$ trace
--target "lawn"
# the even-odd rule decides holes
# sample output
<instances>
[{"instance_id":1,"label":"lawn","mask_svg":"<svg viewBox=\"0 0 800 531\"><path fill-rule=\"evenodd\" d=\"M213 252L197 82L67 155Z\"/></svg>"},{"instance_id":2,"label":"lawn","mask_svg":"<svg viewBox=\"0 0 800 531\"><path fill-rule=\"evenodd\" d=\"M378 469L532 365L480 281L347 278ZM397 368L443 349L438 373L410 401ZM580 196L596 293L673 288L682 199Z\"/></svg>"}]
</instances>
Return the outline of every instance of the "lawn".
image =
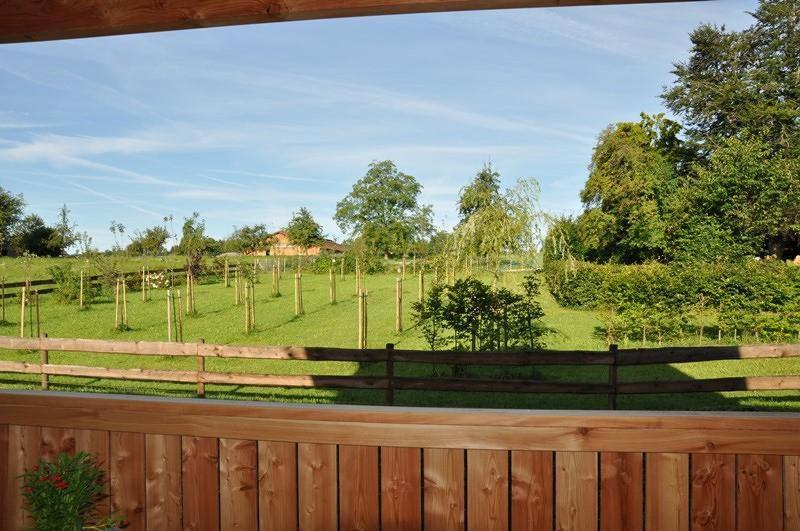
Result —
<instances>
[{"instance_id":1,"label":"lawn","mask_svg":"<svg viewBox=\"0 0 800 531\"><path fill-rule=\"evenodd\" d=\"M305 315L295 318L291 274L285 275L281 283L282 297L270 296L270 274L263 274L256 288L256 330L245 336L243 306L234 306L234 288L225 288L218 280L198 285L196 292L197 316L184 318L184 338L190 342L202 338L208 343L355 347L357 336L357 308L353 275L337 280L338 303L328 303L328 276L305 273L303 280ZM99 299L87 309L57 303L52 295L41 295L41 329L52 337L102 338L124 340L167 340L165 290L152 290L153 300L144 303L138 290L128 293L130 331L120 332L114 329L114 303L109 298ZM396 393L396 402L401 405L485 407L604 409L606 396L405 391ZM626 409L733 409L800 410L800 391L630 396L620 396L620 407ZM411 305L417 294L416 278L407 274L404 292L406 330L399 334L394 333L395 274L367 276L366 285L369 291L369 347L380 348L390 341L403 349L427 349L427 345L412 326ZM800 374L800 360L779 359L648 366L620 370L620 380L680 379L730 376ZM546 293L541 296L546 324L556 331L548 339L549 348L604 350L607 346L596 330L601 323L596 313L562 308ZM208 384L208 397L318 402L381 403L384 394L378 391L265 388ZM272 374L347 374L382 375L383 365L342 362L318 362L208 359L207 370ZM93 379L53 376L50 389L178 396L193 396L194 385ZM602 382L607 380L606 368L589 366L567 367L546 366L515 368L485 366L467 368L468 376L526 377L556 381ZM51 353L51 363L124 367L194 369L193 359L68 353ZM448 375L448 366L398 365L397 375ZM0 388L35 388L38 376L0 374ZM7 300L7 317L11 322L0 325L0 335L18 335L18 306L15 298ZM38 353L2 351L2 359L38 361ZM517 285L523 273L506 273L499 282L511 287ZM130 262L130 271L141 267L141 262ZM155 260L147 264L156 269Z\"/></svg>"}]
</instances>

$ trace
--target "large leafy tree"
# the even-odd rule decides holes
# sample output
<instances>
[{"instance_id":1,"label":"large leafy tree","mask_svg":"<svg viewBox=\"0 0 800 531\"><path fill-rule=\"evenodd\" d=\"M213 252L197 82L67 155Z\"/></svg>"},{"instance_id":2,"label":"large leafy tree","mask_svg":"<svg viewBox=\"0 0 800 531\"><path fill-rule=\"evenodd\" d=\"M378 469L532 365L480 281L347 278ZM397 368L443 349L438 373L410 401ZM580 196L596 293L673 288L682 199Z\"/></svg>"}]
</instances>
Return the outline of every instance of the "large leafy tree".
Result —
<instances>
[{"instance_id":1,"label":"large leafy tree","mask_svg":"<svg viewBox=\"0 0 800 531\"><path fill-rule=\"evenodd\" d=\"M148 256L158 256L166 253L166 245L170 235L166 228L160 225L156 225L145 229L143 233L137 233L127 248L128 254L138 254Z\"/></svg>"},{"instance_id":2,"label":"large leafy tree","mask_svg":"<svg viewBox=\"0 0 800 531\"><path fill-rule=\"evenodd\" d=\"M581 193L584 211L577 221L577 232L587 259L600 261L636 262L651 258L662 258L667 244L668 219L666 218L667 202L677 185L677 163L680 158L680 143L677 138L679 126L661 115L651 116L643 114L640 122L622 122L608 128L601 133L591 160L589 177Z\"/></svg>"},{"instance_id":3,"label":"large leafy tree","mask_svg":"<svg viewBox=\"0 0 800 531\"><path fill-rule=\"evenodd\" d=\"M343 232L347 233L353 238L360 238L371 248L386 255L406 253L415 242L425 238L433 232L432 213L432 206L419 204L419 197L422 187L413 176L400 172L391 160L371 163L365 176L357 181L348 195L337 204L335 220Z\"/></svg>"},{"instance_id":4,"label":"large leafy tree","mask_svg":"<svg viewBox=\"0 0 800 531\"><path fill-rule=\"evenodd\" d=\"M725 27L703 24L691 33L692 50L688 60L676 64L674 69L675 81L662 95L665 104L684 119L690 136L700 144L708 154L726 138L737 136L746 130L763 138L773 149L793 152L798 157L800 148L800 4L795 0L762 0L753 16L755 21L752 26L741 31L727 31Z\"/></svg>"},{"instance_id":5,"label":"large leafy tree","mask_svg":"<svg viewBox=\"0 0 800 531\"><path fill-rule=\"evenodd\" d=\"M35 214L29 214L20 220L16 225L13 233L11 237L11 245L19 252L27 252L39 256L61 256L61 249L53 247L52 244L56 232L54 228L47 226L42 218Z\"/></svg>"},{"instance_id":6,"label":"large leafy tree","mask_svg":"<svg viewBox=\"0 0 800 531\"><path fill-rule=\"evenodd\" d=\"M295 213L285 229L288 238L291 243L300 247L306 252L309 247L319 244L324 240L324 236L321 225L317 223L308 209L303 206Z\"/></svg>"},{"instance_id":7,"label":"large leafy tree","mask_svg":"<svg viewBox=\"0 0 800 531\"><path fill-rule=\"evenodd\" d=\"M16 226L22 218L25 203L22 195L15 195L8 191L0 187L0 249L3 253L7 252L10 242L11 236Z\"/></svg>"}]
</instances>

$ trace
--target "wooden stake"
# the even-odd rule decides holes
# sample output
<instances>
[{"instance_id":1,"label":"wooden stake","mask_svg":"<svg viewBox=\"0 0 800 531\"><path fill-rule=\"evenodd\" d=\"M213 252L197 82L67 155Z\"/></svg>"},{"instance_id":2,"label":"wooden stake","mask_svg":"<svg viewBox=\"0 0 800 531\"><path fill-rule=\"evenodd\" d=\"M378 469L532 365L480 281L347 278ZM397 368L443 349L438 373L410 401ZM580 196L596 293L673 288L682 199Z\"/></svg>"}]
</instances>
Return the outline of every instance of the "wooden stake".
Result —
<instances>
[{"instance_id":1,"label":"wooden stake","mask_svg":"<svg viewBox=\"0 0 800 531\"><path fill-rule=\"evenodd\" d=\"M244 299L245 303L244 312L244 328L245 334L249 334L250 330L250 317L249 313L250 309L249 282L245 280L245 292Z\"/></svg>"},{"instance_id":2,"label":"wooden stake","mask_svg":"<svg viewBox=\"0 0 800 531\"><path fill-rule=\"evenodd\" d=\"M402 278L404 279L406 275L406 258L404 255L402 258Z\"/></svg>"},{"instance_id":3,"label":"wooden stake","mask_svg":"<svg viewBox=\"0 0 800 531\"><path fill-rule=\"evenodd\" d=\"M418 301L421 302L424 300L425 291L424 284L424 272L422 267L419 272L418 279Z\"/></svg>"},{"instance_id":4,"label":"wooden stake","mask_svg":"<svg viewBox=\"0 0 800 531\"><path fill-rule=\"evenodd\" d=\"M412 255L412 275L416 275L416 254Z\"/></svg>"},{"instance_id":5,"label":"wooden stake","mask_svg":"<svg viewBox=\"0 0 800 531\"><path fill-rule=\"evenodd\" d=\"M2 307L2 321L0 322L6 323L6 313L5 280L0 281L0 304Z\"/></svg>"},{"instance_id":6,"label":"wooden stake","mask_svg":"<svg viewBox=\"0 0 800 531\"><path fill-rule=\"evenodd\" d=\"M167 312L168 342L172 342L172 309L171 305L172 301L172 290L168 288L167 293Z\"/></svg>"},{"instance_id":7,"label":"wooden stake","mask_svg":"<svg viewBox=\"0 0 800 531\"><path fill-rule=\"evenodd\" d=\"M358 326L357 345L357 349L363 349L364 340L363 342L364 332L363 328L364 322L363 315L364 311L363 302L363 298L360 288L357 295L357 322Z\"/></svg>"},{"instance_id":8,"label":"wooden stake","mask_svg":"<svg viewBox=\"0 0 800 531\"><path fill-rule=\"evenodd\" d=\"M185 309L187 317L191 312L191 273L187 268L186 277L186 304Z\"/></svg>"},{"instance_id":9,"label":"wooden stake","mask_svg":"<svg viewBox=\"0 0 800 531\"><path fill-rule=\"evenodd\" d=\"M30 281L28 281L27 291L29 300L28 301L28 306L29 336L34 338L33 310L34 308L34 300L32 294L33 293L31 288Z\"/></svg>"},{"instance_id":10,"label":"wooden stake","mask_svg":"<svg viewBox=\"0 0 800 531\"><path fill-rule=\"evenodd\" d=\"M122 288L123 320L123 328L128 329L128 321L127 298L127 291L126 284L124 276L121 281Z\"/></svg>"},{"instance_id":11,"label":"wooden stake","mask_svg":"<svg viewBox=\"0 0 800 531\"><path fill-rule=\"evenodd\" d=\"M345 273L344 271L345 265L345 257L342 257L340 265L340 276L343 281Z\"/></svg>"},{"instance_id":12,"label":"wooden stake","mask_svg":"<svg viewBox=\"0 0 800 531\"><path fill-rule=\"evenodd\" d=\"M80 279L79 302L79 308L82 309L84 308L84 272L82 269L80 272Z\"/></svg>"},{"instance_id":13,"label":"wooden stake","mask_svg":"<svg viewBox=\"0 0 800 531\"><path fill-rule=\"evenodd\" d=\"M119 305L120 285L120 281L117 277L115 288L115 329L119 330L120 324L120 310Z\"/></svg>"},{"instance_id":14,"label":"wooden stake","mask_svg":"<svg viewBox=\"0 0 800 531\"><path fill-rule=\"evenodd\" d=\"M332 305L336 303L336 280L335 273L332 267L329 271L329 301Z\"/></svg>"},{"instance_id":15,"label":"wooden stake","mask_svg":"<svg viewBox=\"0 0 800 531\"><path fill-rule=\"evenodd\" d=\"M239 268L237 268L235 272L234 285L234 289L235 293L234 297L236 306L240 305L240 283Z\"/></svg>"},{"instance_id":16,"label":"wooden stake","mask_svg":"<svg viewBox=\"0 0 800 531\"><path fill-rule=\"evenodd\" d=\"M146 267L142 266L141 277L141 286L142 298L142 302L146 302L146 279L145 268Z\"/></svg>"},{"instance_id":17,"label":"wooden stake","mask_svg":"<svg viewBox=\"0 0 800 531\"><path fill-rule=\"evenodd\" d=\"M41 337L40 314L40 304L38 288L35 292L36 315L36 337L42 338Z\"/></svg>"},{"instance_id":18,"label":"wooden stake","mask_svg":"<svg viewBox=\"0 0 800 531\"><path fill-rule=\"evenodd\" d=\"M398 333L402 332L403 327L402 318L402 309L403 287L403 282L402 277L396 278L396 313L395 328L395 332Z\"/></svg>"},{"instance_id":19,"label":"wooden stake","mask_svg":"<svg viewBox=\"0 0 800 531\"><path fill-rule=\"evenodd\" d=\"M20 337L25 337L25 313L26 291L26 286L22 286L20 293Z\"/></svg>"},{"instance_id":20,"label":"wooden stake","mask_svg":"<svg viewBox=\"0 0 800 531\"><path fill-rule=\"evenodd\" d=\"M183 322L182 318L183 316L180 310L182 307L182 297L181 290L177 290L177 307L180 309L177 313L176 327L176 331L175 338L177 342L183 342Z\"/></svg>"},{"instance_id":21,"label":"wooden stake","mask_svg":"<svg viewBox=\"0 0 800 531\"><path fill-rule=\"evenodd\" d=\"M251 286L250 300L251 304L250 316L251 324L251 330L255 331L256 324L255 301L255 282Z\"/></svg>"}]
</instances>

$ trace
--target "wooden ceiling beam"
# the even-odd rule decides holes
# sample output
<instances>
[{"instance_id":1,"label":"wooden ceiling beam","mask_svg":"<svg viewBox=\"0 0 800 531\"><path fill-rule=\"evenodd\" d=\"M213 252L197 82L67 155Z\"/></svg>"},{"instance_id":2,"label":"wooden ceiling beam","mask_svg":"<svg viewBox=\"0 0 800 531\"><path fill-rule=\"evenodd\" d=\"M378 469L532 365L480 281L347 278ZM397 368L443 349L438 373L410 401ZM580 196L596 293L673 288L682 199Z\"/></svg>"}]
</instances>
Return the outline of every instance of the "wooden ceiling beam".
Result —
<instances>
[{"instance_id":1,"label":"wooden ceiling beam","mask_svg":"<svg viewBox=\"0 0 800 531\"><path fill-rule=\"evenodd\" d=\"M662 3L675 0L0 0L0 43L10 43L65 39L221 26L275 22L377 15L494 9L649 3Z\"/></svg>"}]
</instances>

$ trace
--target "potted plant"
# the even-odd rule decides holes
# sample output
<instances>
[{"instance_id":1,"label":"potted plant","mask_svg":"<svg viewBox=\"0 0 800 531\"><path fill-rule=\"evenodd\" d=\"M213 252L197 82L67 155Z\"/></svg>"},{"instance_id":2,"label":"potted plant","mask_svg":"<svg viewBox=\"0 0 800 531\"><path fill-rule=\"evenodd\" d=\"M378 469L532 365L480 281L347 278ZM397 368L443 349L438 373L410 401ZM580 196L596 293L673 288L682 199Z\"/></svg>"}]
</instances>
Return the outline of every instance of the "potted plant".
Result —
<instances>
[{"instance_id":1,"label":"potted plant","mask_svg":"<svg viewBox=\"0 0 800 531\"><path fill-rule=\"evenodd\" d=\"M41 531L115 530L123 525L124 517L103 515L98 509L98 505L105 497L105 474L91 454L83 452L72 455L61 453L51 462L39 460L38 464L23 474L22 494L25 500L25 509L31 513L35 523L34 530Z\"/></svg>"}]
</instances>

